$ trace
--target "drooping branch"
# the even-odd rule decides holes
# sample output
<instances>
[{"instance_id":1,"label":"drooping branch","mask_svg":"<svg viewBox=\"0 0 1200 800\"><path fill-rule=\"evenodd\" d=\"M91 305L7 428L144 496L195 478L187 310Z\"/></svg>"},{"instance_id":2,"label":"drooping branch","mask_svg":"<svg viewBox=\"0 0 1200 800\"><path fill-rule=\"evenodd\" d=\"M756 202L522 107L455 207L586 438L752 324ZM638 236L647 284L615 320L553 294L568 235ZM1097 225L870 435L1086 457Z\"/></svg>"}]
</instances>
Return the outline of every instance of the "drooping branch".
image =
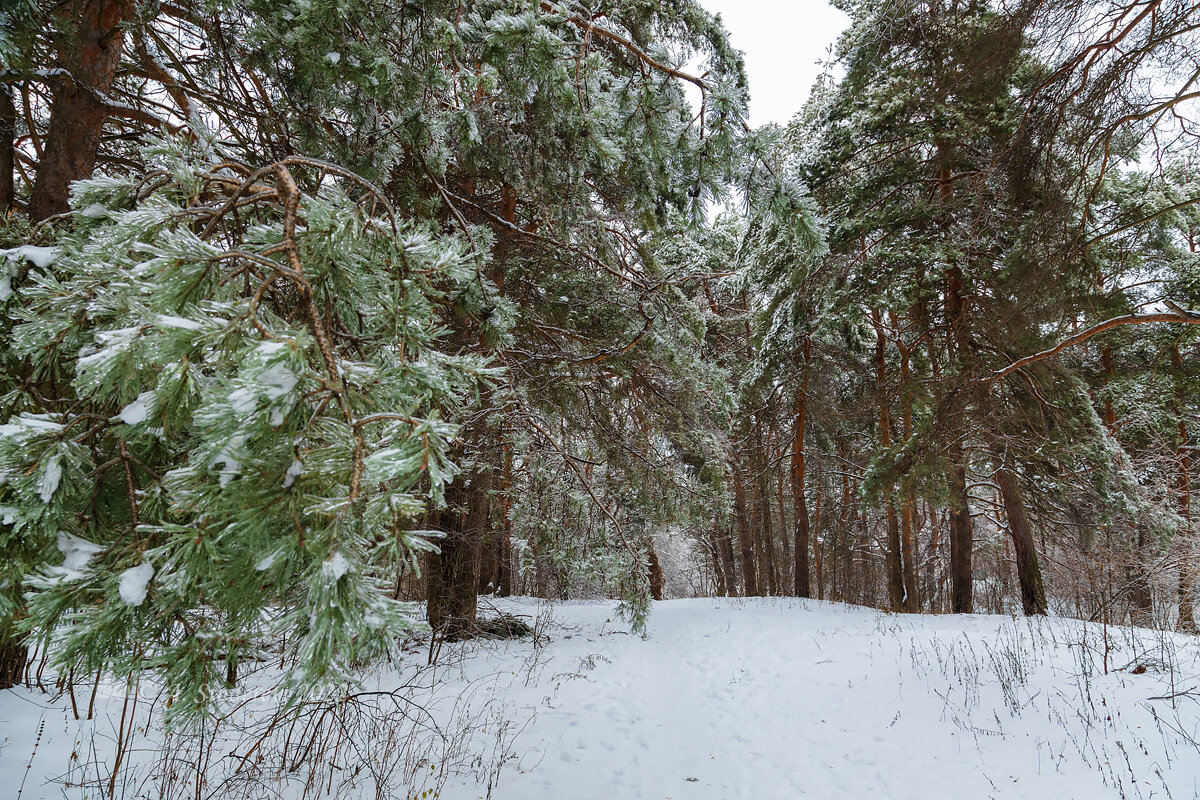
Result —
<instances>
[{"instance_id":1,"label":"drooping branch","mask_svg":"<svg viewBox=\"0 0 1200 800\"><path fill-rule=\"evenodd\" d=\"M1186 310L1169 301L1163 301L1170 311L1163 313L1141 314L1133 314L1112 318L1096 324L1067 338L1050 348L1024 357L992 373L984 379L985 384L995 381L1032 364L1052 357L1071 347L1082 343L1096 335L1116 327L1159 322L1167 322L1200 325L1200 312Z\"/></svg>"},{"instance_id":2,"label":"drooping branch","mask_svg":"<svg viewBox=\"0 0 1200 800\"><path fill-rule=\"evenodd\" d=\"M645 316L645 323L641 330L627 343L608 349L597 354L568 361L572 365L592 365L626 353L636 346L650 330L655 320L653 316Z\"/></svg>"},{"instance_id":3,"label":"drooping branch","mask_svg":"<svg viewBox=\"0 0 1200 800\"><path fill-rule=\"evenodd\" d=\"M711 89L710 85L702 79L689 74L665 64L653 58L633 41L609 29L599 26L587 19L570 13L553 3L544 0L540 0L540 7L544 12L560 15L593 36L610 41L623 47L647 65L670 76L690 82L704 91Z\"/></svg>"},{"instance_id":4,"label":"drooping branch","mask_svg":"<svg viewBox=\"0 0 1200 800\"><path fill-rule=\"evenodd\" d=\"M1095 235L1085 243L1084 247L1089 247L1096 242L1119 234L1154 220L1162 216L1195 204L1200 204L1200 195L1173 204L1153 212L1139 219L1118 226L1108 231Z\"/></svg>"},{"instance_id":5,"label":"drooping branch","mask_svg":"<svg viewBox=\"0 0 1200 800\"><path fill-rule=\"evenodd\" d=\"M531 413L521 407L522 415L526 422L548 443L557 451L562 458L565 465L570 468L597 508L599 508L613 525L624 547L637 564L640 559L640 555L636 548L631 544L617 518L610 508L598 497L590 482L564 448L542 427Z\"/></svg>"}]
</instances>

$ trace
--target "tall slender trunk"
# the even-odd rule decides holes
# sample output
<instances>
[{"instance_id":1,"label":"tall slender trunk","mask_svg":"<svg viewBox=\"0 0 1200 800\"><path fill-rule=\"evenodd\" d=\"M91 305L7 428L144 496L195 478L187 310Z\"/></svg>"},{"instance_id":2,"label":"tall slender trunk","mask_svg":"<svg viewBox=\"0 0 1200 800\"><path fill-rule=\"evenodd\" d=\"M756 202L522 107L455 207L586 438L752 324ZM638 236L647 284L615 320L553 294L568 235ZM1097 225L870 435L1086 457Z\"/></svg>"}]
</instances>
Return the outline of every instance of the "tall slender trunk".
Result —
<instances>
[{"instance_id":1,"label":"tall slender trunk","mask_svg":"<svg viewBox=\"0 0 1200 800\"><path fill-rule=\"evenodd\" d=\"M1015 474L1005 465L1003 452L993 439L991 447L996 469L996 482L999 486L1015 554L1023 611L1027 616L1044 615L1048 612L1042 577L1031 528Z\"/></svg>"},{"instance_id":2,"label":"tall slender trunk","mask_svg":"<svg viewBox=\"0 0 1200 800\"><path fill-rule=\"evenodd\" d=\"M966 488L966 468L960 465L951 467L949 477L950 503L950 513L951 609L953 613L973 613L973 534ZM961 448L956 447L951 460L962 460Z\"/></svg>"},{"instance_id":3,"label":"tall slender trunk","mask_svg":"<svg viewBox=\"0 0 1200 800\"><path fill-rule=\"evenodd\" d=\"M511 596L513 592L513 555L511 543L512 477L512 447L506 444L504 448L500 490L500 519L497 533L499 540L499 558L497 588L499 597Z\"/></svg>"},{"instance_id":4,"label":"tall slender trunk","mask_svg":"<svg viewBox=\"0 0 1200 800\"><path fill-rule=\"evenodd\" d=\"M785 476L773 470L776 498L776 506L778 510L778 526L781 549L781 554L777 563L779 572L779 582L782 594L788 592L795 577L789 574L794 564L790 538L788 531L787 506L785 495ZM773 458L770 463L775 463Z\"/></svg>"},{"instance_id":5,"label":"tall slender trunk","mask_svg":"<svg viewBox=\"0 0 1200 800\"><path fill-rule=\"evenodd\" d=\"M57 66L68 71L69 77L57 80L54 85L43 154L37 166L35 182L30 201L30 217L36 221L69 210L69 193L71 182L90 177L94 169L102 132L110 113L104 98L112 86L120 61L124 39L124 26L132 19L135 5L131 0L69 0L58 11L59 30L56 36Z\"/></svg>"},{"instance_id":6,"label":"tall slender trunk","mask_svg":"<svg viewBox=\"0 0 1200 800\"><path fill-rule=\"evenodd\" d=\"M431 555L429 573L426 578L428 620L435 630L442 627L450 637L468 635L474 630L478 591L486 578L493 578L498 591L511 553L507 500L512 457L501 443L500 434L482 414L474 425L461 431L459 439L474 457L485 462L464 474L446 492L448 509L440 514L441 528L447 535L439 542L441 553ZM492 260L489 276L499 293L503 294L506 270L512 249L512 229L515 225L518 196L514 186L505 181L501 186L499 212L506 225L492 225L496 236L491 249ZM452 346L462 352L485 352L490 348L477 332L464 325L455 330L449 338ZM490 490L495 486L495 473L488 467L497 467L501 473L503 519L498 531L493 530ZM563 590L556 567L549 565L535 552L538 592L548 591L548 579L553 575L559 593ZM467 192L474 193L475 177L464 177ZM490 392L480 398L481 407L492 406ZM496 453L501 454L502 461L493 460Z\"/></svg>"},{"instance_id":7,"label":"tall slender trunk","mask_svg":"<svg viewBox=\"0 0 1200 800\"><path fill-rule=\"evenodd\" d=\"M1186 419L1186 382L1182 357L1177 344L1172 347L1172 363L1176 384L1176 411L1177 425L1176 460L1177 474L1176 478L1177 508L1184 524L1183 529L1177 536L1181 543L1176 549L1179 558L1177 591L1179 608L1178 629L1192 634L1197 631L1194 609L1194 588L1196 581L1196 573L1193 555L1191 508L1190 455L1188 429Z\"/></svg>"},{"instance_id":8,"label":"tall slender trunk","mask_svg":"<svg viewBox=\"0 0 1200 800\"><path fill-rule=\"evenodd\" d=\"M500 529L497 533L499 537L499 560L497 580L497 595L501 597L511 596L513 592L512 577L513 573L512 564L511 531L511 526L507 516L502 520Z\"/></svg>"},{"instance_id":9,"label":"tall slender trunk","mask_svg":"<svg viewBox=\"0 0 1200 800\"><path fill-rule=\"evenodd\" d=\"M773 596L779 596L778 580L774 549L774 538L769 486L769 470L770 462L768 440L764 435L764 417L767 412L761 412L752 419L754 442L749 464L754 476L751 486L752 492L755 545L758 558L759 570L758 591ZM747 338L751 334L747 326Z\"/></svg>"},{"instance_id":10,"label":"tall slender trunk","mask_svg":"<svg viewBox=\"0 0 1200 800\"><path fill-rule=\"evenodd\" d=\"M840 565L844 574L841 583L841 595L831 592L831 596L845 602L850 601L848 572L850 559L849 544L849 532L853 509L850 476L844 465L841 471L841 502L837 530L837 540L834 544L833 551L834 563L831 569L831 590L839 587L838 568ZM843 433L839 431L837 437L837 448L842 465L848 464L848 450Z\"/></svg>"},{"instance_id":11,"label":"tall slender trunk","mask_svg":"<svg viewBox=\"0 0 1200 800\"><path fill-rule=\"evenodd\" d=\"M733 476L735 495L735 512L737 523L742 571L743 596L757 596L759 592L756 576L753 535L747 513L744 487L739 475L735 472Z\"/></svg>"},{"instance_id":12,"label":"tall slender trunk","mask_svg":"<svg viewBox=\"0 0 1200 800\"><path fill-rule=\"evenodd\" d=\"M909 613L917 613L920 609L920 602L917 575L913 526L914 500L911 487L905 487L901 507L901 542L905 611ZM894 312L890 312L891 325L896 331L896 342L900 358L901 435L903 444L907 444L913 435L913 421L910 361L911 347L905 344Z\"/></svg>"},{"instance_id":13,"label":"tall slender trunk","mask_svg":"<svg viewBox=\"0 0 1200 800\"><path fill-rule=\"evenodd\" d=\"M731 596L723 555L718 529L714 527L708 534L708 548L711 552L713 564L713 573L715 581L715 595L719 597Z\"/></svg>"},{"instance_id":14,"label":"tall slender trunk","mask_svg":"<svg viewBox=\"0 0 1200 800\"><path fill-rule=\"evenodd\" d=\"M877 560L871 551L874 538L872 534L868 509L861 506L856 506L857 538L855 549L859 556L859 561L861 565L861 582L859 586L858 604L869 606L878 607L880 603L879 594L876 589L877 585L875 571Z\"/></svg>"},{"instance_id":15,"label":"tall slender trunk","mask_svg":"<svg viewBox=\"0 0 1200 800\"><path fill-rule=\"evenodd\" d=\"M1134 550L1132 554L1127 577L1131 609L1131 623L1137 625L1146 625L1150 623L1153 609L1153 596L1149 570L1145 561L1150 541L1145 524L1138 522Z\"/></svg>"},{"instance_id":16,"label":"tall slender trunk","mask_svg":"<svg viewBox=\"0 0 1200 800\"><path fill-rule=\"evenodd\" d=\"M726 588L726 596L738 596L738 585L736 569L736 559L734 553L731 531L728 525L720 522L714 529L714 533L720 569L723 571L724 581Z\"/></svg>"},{"instance_id":17,"label":"tall slender trunk","mask_svg":"<svg viewBox=\"0 0 1200 800\"><path fill-rule=\"evenodd\" d=\"M963 431L953 432L948 452L950 466L948 472L951 531L951 569L952 589L951 606L954 613L971 613L973 609L973 529L967 493L966 462L963 444L966 417L961 408L953 408L951 414L961 420ZM949 330L948 347L958 362L960 372L966 372L970 355L967 326L967 307L964 296L964 277L961 267L953 262L945 270L945 311ZM951 165L954 150L947 142L937 142L937 153L939 168L939 190L942 201L948 204L953 193ZM961 397L955 405L960 407L965 400Z\"/></svg>"},{"instance_id":18,"label":"tall slender trunk","mask_svg":"<svg viewBox=\"0 0 1200 800\"><path fill-rule=\"evenodd\" d=\"M760 507L759 520L760 540L762 544L763 572L767 575L768 590L771 596L780 596L777 563L775 552L775 541L770 501L768 460L764 454L759 465L759 473L757 482Z\"/></svg>"},{"instance_id":19,"label":"tall slender trunk","mask_svg":"<svg viewBox=\"0 0 1200 800\"><path fill-rule=\"evenodd\" d=\"M758 587L760 594L774 596L778 595L778 590L773 561L773 537L769 499L764 490L765 466L759 461L757 465L757 477L751 485L755 509L752 516L755 535L755 546L759 568L759 580Z\"/></svg>"},{"instance_id":20,"label":"tall slender trunk","mask_svg":"<svg viewBox=\"0 0 1200 800\"><path fill-rule=\"evenodd\" d=\"M790 469L791 487L793 498L795 525L795 542L794 589L797 597L812 598L809 572L809 545L810 533L806 494L805 430L806 426L811 345L810 338L805 336L802 346L803 369L799 389L796 394L794 409L794 433Z\"/></svg>"},{"instance_id":21,"label":"tall slender trunk","mask_svg":"<svg viewBox=\"0 0 1200 800\"><path fill-rule=\"evenodd\" d=\"M811 524L810 540L812 545L813 564L815 571L815 578L817 597L823 601L825 597L823 567L823 557L820 538L823 493L820 489L823 485L819 471L816 485L814 509Z\"/></svg>"},{"instance_id":22,"label":"tall slender trunk","mask_svg":"<svg viewBox=\"0 0 1200 800\"><path fill-rule=\"evenodd\" d=\"M924 595L929 601L929 612L936 613L944 607L944 596L941 590L945 581L940 573L940 569L934 565L945 563L942 556L942 544L940 538L942 528L937 511L926 505L926 515L931 527L931 533L928 546L925 574L926 591Z\"/></svg>"},{"instance_id":23,"label":"tall slender trunk","mask_svg":"<svg viewBox=\"0 0 1200 800\"><path fill-rule=\"evenodd\" d=\"M894 612L905 608L905 594L901 556L901 538L891 484L883 485L883 498L886 516L887 544L885 555L885 564L890 607ZM879 312L872 309L871 318L876 334L875 364L876 370L876 387L878 395L878 424L881 450L888 451L891 447L891 417L888 405L889 394L886 382L886 341Z\"/></svg>"},{"instance_id":24,"label":"tall slender trunk","mask_svg":"<svg viewBox=\"0 0 1200 800\"><path fill-rule=\"evenodd\" d=\"M13 205L15 197L14 182L14 147L16 114L12 96L12 87L6 84L0 84L0 216L6 215Z\"/></svg>"},{"instance_id":25,"label":"tall slender trunk","mask_svg":"<svg viewBox=\"0 0 1200 800\"><path fill-rule=\"evenodd\" d=\"M904 610L908 613L918 613L920 609L920 598L917 580L915 551L913 529L913 500L907 492L902 502L900 520L900 534L903 565L904 603Z\"/></svg>"}]
</instances>

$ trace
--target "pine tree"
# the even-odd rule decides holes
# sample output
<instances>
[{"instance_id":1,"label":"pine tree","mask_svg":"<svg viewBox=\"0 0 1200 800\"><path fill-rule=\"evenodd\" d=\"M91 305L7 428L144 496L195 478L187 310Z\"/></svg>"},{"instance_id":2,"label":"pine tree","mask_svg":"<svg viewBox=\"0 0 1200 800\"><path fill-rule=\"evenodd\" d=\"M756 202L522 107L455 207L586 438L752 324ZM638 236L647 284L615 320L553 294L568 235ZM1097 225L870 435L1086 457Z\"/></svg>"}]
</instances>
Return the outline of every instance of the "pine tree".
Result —
<instances>
[{"instance_id":1,"label":"pine tree","mask_svg":"<svg viewBox=\"0 0 1200 800\"><path fill-rule=\"evenodd\" d=\"M352 662L394 652L398 636L422 623L411 607L388 598L383 583L399 562L412 562L436 542L418 523L458 471L448 456L462 407L500 374L485 358L445 352L440 310L453 296L483 299L466 240L399 219L379 189L334 165L295 156L257 170L223 158L211 138L161 142L143 152L150 173L76 183L73 218L50 256L40 250L7 303L16 320L10 347L30 368L5 399L13 411L0 441L5 553L21 553L14 571L31 575L26 610L19 579L6 584L4 615L47 646L57 666L125 675L154 667L175 696L170 713L188 719L207 710L218 686L236 674L237 659L256 653L266 637L286 632L291 697L352 680Z\"/></svg>"},{"instance_id":2,"label":"pine tree","mask_svg":"<svg viewBox=\"0 0 1200 800\"><path fill-rule=\"evenodd\" d=\"M589 392L601 386L606 402L659 368L650 346L675 313L673 287L680 277L658 275L644 240L674 214L698 215L705 201L724 192L744 126L745 84L740 58L717 21L691 1L660 6L619 2L584 10L571 4L487 2L383 3L373 1L335 4L171 4L128 20L115 76L106 88L104 126L123 135L101 138L95 162L102 172L133 164L149 177L155 166L127 143L164 126L211 124L230 158L249 164L275 163L297 152L343 165L372 183L400 217L443 236L469 241L468 256L476 281L432 312L447 331L443 349L465 359L497 358L511 367L492 387L445 413L459 427L452 459L463 468L447 493L448 503L423 521L447 534L428 558L429 617L463 634L473 625L476 592L486 584L482 553L507 548L521 506L510 499L523 476L502 477L512 464L532 463L518 448L569 450L554 430ZM44 93L19 122L32 133L48 132L55 119L53 88L41 76L59 52L31 26L20 78ZM648 539L613 533L607 580L644 599ZM643 433L634 450L611 448L602 454L614 474L628 475L649 440ZM705 61L706 78L691 76L677 66L695 55ZM697 118L683 85L699 88L704 108ZM646 426L667 426L671 411L651 412ZM656 471L670 482L679 472L673 467ZM37 186L23 185L15 193L30 198ZM203 40L207 46L194 52L183 43Z\"/></svg>"}]
</instances>

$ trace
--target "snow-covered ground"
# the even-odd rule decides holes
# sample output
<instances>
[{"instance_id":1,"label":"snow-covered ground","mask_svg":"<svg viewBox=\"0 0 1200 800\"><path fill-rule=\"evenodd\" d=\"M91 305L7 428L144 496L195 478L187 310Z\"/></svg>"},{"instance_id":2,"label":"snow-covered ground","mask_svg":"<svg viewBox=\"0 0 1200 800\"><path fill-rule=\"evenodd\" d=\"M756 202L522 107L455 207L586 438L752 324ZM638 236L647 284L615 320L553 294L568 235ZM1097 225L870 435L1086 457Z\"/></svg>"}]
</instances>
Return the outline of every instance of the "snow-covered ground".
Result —
<instances>
[{"instance_id":1,"label":"snow-covered ground","mask_svg":"<svg viewBox=\"0 0 1200 800\"><path fill-rule=\"evenodd\" d=\"M898 616L817 601L696 599L656 603L644 638L631 635L610 604L566 603L549 609L531 600L503 601L500 608L538 621L542 637L444 646L436 673L420 672L413 694L432 729L454 742L407 753L387 769L457 769L437 796L443 800L472 800L489 795L498 800L715 800L793 798L1200 798L1200 653L1194 638L1059 619L1030 621L996 616ZM70 763L70 753L103 761L119 726L124 691L101 691L96 724L74 721L69 700L26 691L0 693L0 795L36 799L86 796L53 781L88 771ZM165 767L152 765L148 738L141 733L116 795L161 797ZM356 764L394 748L368 725L367 748L332 747L332 794ZM238 797L303 795L303 780L264 767L255 780L283 780L277 787L225 784ZM375 798L369 777L361 770L340 796ZM214 757L209 773L246 756L248 740L229 744L237 759ZM372 676L374 687L388 689L395 675ZM170 767L187 773L186 758ZM309 796L323 796L310 781Z\"/></svg>"}]
</instances>

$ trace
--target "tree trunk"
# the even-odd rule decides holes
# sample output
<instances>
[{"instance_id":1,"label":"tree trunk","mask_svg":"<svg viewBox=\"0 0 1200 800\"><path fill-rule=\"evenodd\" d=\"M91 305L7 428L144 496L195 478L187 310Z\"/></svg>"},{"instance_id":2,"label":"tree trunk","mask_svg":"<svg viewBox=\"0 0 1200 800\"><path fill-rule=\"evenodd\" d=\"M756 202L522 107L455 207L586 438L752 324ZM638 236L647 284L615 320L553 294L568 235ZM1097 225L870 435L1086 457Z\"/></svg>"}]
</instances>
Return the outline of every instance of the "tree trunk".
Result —
<instances>
[{"instance_id":1,"label":"tree trunk","mask_svg":"<svg viewBox=\"0 0 1200 800\"><path fill-rule=\"evenodd\" d=\"M825 599L823 566L823 557L819 533L821 529L823 491L821 491L822 484L819 471L816 485L814 511L811 519L810 538L812 546L813 564L815 571L816 597L821 600Z\"/></svg>"},{"instance_id":2,"label":"tree trunk","mask_svg":"<svg viewBox=\"0 0 1200 800\"><path fill-rule=\"evenodd\" d=\"M501 523L499 533L500 543L498 586L498 596L507 597L513 595L513 573L511 539L511 525L507 517Z\"/></svg>"},{"instance_id":3,"label":"tree trunk","mask_svg":"<svg viewBox=\"0 0 1200 800\"><path fill-rule=\"evenodd\" d=\"M0 217L6 215L13 205L15 197L14 184L14 147L16 114L12 96L12 87L4 83L0 88Z\"/></svg>"},{"instance_id":4,"label":"tree trunk","mask_svg":"<svg viewBox=\"0 0 1200 800\"><path fill-rule=\"evenodd\" d=\"M1023 611L1027 616L1044 615L1048 612L1042 577L1031 529L1015 475L1004 464L1003 455L994 444L993 451L997 470L996 481L1000 488L1016 559Z\"/></svg>"},{"instance_id":5,"label":"tree trunk","mask_svg":"<svg viewBox=\"0 0 1200 800\"><path fill-rule=\"evenodd\" d=\"M912 521L913 517L913 504L911 496L907 495L902 502L900 524L900 540L903 563L904 610L908 613L918 613L920 609L919 591L917 584L915 552Z\"/></svg>"},{"instance_id":6,"label":"tree trunk","mask_svg":"<svg viewBox=\"0 0 1200 800\"><path fill-rule=\"evenodd\" d=\"M5 636L0 638L0 690L15 687L21 683L25 666L28 659L28 651L26 647L14 639Z\"/></svg>"},{"instance_id":7,"label":"tree trunk","mask_svg":"<svg viewBox=\"0 0 1200 800\"><path fill-rule=\"evenodd\" d=\"M944 559L942 555L942 545L940 538L942 527L936 509L926 506L926 515L931 527L931 532L925 564L925 589L924 596L929 599L929 613L938 613L944 606L944 596L941 590L944 582L939 569L934 564L944 564Z\"/></svg>"},{"instance_id":8,"label":"tree trunk","mask_svg":"<svg viewBox=\"0 0 1200 800\"><path fill-rule=\"evenodd\" d=\"M760 574L766 574L767 590L771 596L779 596L778 570L776 565L774 536L770 498L769 453L762 434L761 418L758 425L756 469L757 473L756 487L759 511L758 518L759 541L762 549L760 555L762 566Z\"/></svg>"},{"instance_id":9,"label":"tree trunk","mask_svg":"<svg viewBox=\"0 0 1200 800\"><path fill-rule=\"evenodd\" d=\"M953 440L948 452L950 466L948 472L950 508L951 597L951 608L954 613L973 613L973 529L967 492L966 460L962 442L963 435L952 432ZM961 362L966 359L967 349L965 325L965 304L962 296L963 278L961 270L953 265L946 272L947 314L952 331L952 346L960 360L960 369L965 371L966 367ZM960 414L960 419L965 420L965 414Z\"/></svg>"},{"instance_id":10,"label":"tree trunk","mask_svg":"<svg viewBox=\"0 0 1200 800\"><path fill-rule=\"evenodd\" d=\"M427 566L427 612L430 626L450 639L467 637L474 631L477 606L477 590L483 541L490 527L490 513L485 473L476 473L467 487L457 483L446 489L446 500L449 507L440 514L442 530L446 533L440 541L440 552L429 554Z\"/></svg>"},{"instance_id":11,"label":"tree trunk","mask_svg":"<svg viewBox=\"0 0 1200 800\"><path fill-rule=\"evenodd\" d=\"M738 534L742 567L743 596L755 596L759 594L756 577L753 536L747 516L744 487L740 478L735 472L733 478L735 493L735 513L737 520Z\"/></svg>"},{"instance_id":12,"label":"tree trunk","mask_svg":"<svg viewBox=\"0 0 1200 800\"><path fill-rule=\"evenodd\" d=\"M498 587L500 564L500 543L498 530L489 530L482 540L480 548L480 566L477 574L476 595L492 594L498 591Z\"/></svg>"},{"instance_id":13,"label":"tree trunk","mask_svg":"<svg viewBox=\"0 0 1200 800\"><path fill-rule=\"evenodd\" d=\"M125 23L132 18L135 4L130 0L69 0L59 11L60 28L56 37L57 65L69 72L69 77L57 80L53 86L49 120L42 157L37 166L35 182L30 201L30 216L35 222L69 210L69 195L71 182L90 177L94 169L102 132L110 111L103 98L110 90L121 59Z\"/></svg>"},{"instance_id":14,"label":"tree trunk","mask_svg":"<svg viewBox=\"0 0 1200 800\"><path fill-rule=\"evenodd\" d=\"M1172 363L1176 385L1176 415L1177 419L1176 448L1177 475L1176 479L1177 509L1184 523L1183 529L1177 536L1181 543L1175 548L1179 558L1177 595L1179 608L1178 627L1182 632L1195 633L1197 628L1194 612L1193 594L1196 578L1192 548L1192 529L1190 513L1190 455L1188 429L1186 419L1186 378L1181 354L1176 343L1172 348Z\"/></svg>"},{"instance_id":15,"label":"tree trunk","mask_svg":"<svg viewBox=\"0 0 1200 800\"><path fill-rule=\"evenodd\" d=\"M1153 596L1149 572L1146 562L1146 553L1149 543L1145 525L1139 522L1137 526L1136 542L1128 570L1127 575L1131 608L1131 623L1135 625L1147 625L1151 623L1153 607Z\"/></svg>"},{"instance_id":16,"label":"tree trunk","mask_svg":"<svg viewBox=\"0 0 1200 800\"><path fill-rule=\"evenodd\" d=\"M849 603L849 580L848 573L851 557L849 541L853 507L849 473L844 467L841 471L842 492L837 529L837 539L833 547L833 556L834 562L831 568L831 598ZM837 447L839 456L843 464L848 463L848 450L844 434L839 431L837 435ZM839 565L843 571L839 582ZM834 590L839 588L840 582L840 594Z\"/></svg>"},{"instance_id":17,"label":"tree trunk","mask_svg":"<svg viewBox=\"0 0 1200 800\"><path fill-rule=\"evenodd\" d=\"M507 597L513 594L514 556L512 548L513 464L512 444L506 443L502 447L502 462L499 491L500 518L498 523L499 555L498 596Z\"/></svg>"},{"instance_id":18,"label":"tree trunk","mask_svg":"<svg viewBox=\"0 0 1200 800\"><path fill-rule=\"evenodd\" d=\"M1115 375L1115 364L1111 349L1107 344L1102 344L1100 349L1101 365L1105 375L1105 384L1106 388L1104 402L1103 421L1111 434L1116 435L1116 426L1117 418L1111 394L1111 384Z\"/></svg>"},{"instance_id":19,"label":"tree trunk","mask_svg":"<svg viewBox=\"0 0 1200 800\"><path fill-rule=\"evenodd\" d=\"M660 562L652 542L650 542L648 550L648 561L647 565L650 591L651 596L653 600L664 600L664 577Z\"/></svg>"},{"instance_id":20,"label":"tree trunk","mask_svg":"<svg viewBox=\"0 0 1200 800\"><path fill-rule=\"evenodd\" d=\"M750 483L752 505L751 520L752 537L757 565L757 580L756 587L758 596L770 595L772 582L764 540L762 523L763 505L759 500L759 494L757 488L757 481Z\"/></svg>"},{"instance_id":21,"label":"tree trunk","mask_svg":"<svg viewBox=\"0 0 1200 800\"><path fill-rule=\"evenodd\" d=\"M951 608L954 613L973 613L973 529L967 492L966 460L962 442L965 432L961 434L950 433L954 438L948 452L950 465L948 472L951 535L950 539L952 596ZM952 331L951 346L960 359L960 369L966 370L965 360L967 356L966 311L963 296L963 278L961 270L955 265L946 271L947 315ZM960 414L960 419L965 420L966 414Z\"/></svg>"},{"instance_id":22,"label":"tree trunk","mask_svg":"<svg viewBox=\"0 0 1200 800\"><path fill-rule=\"evenodd\" d=\"M889 495L885 500L886 506L887 549L885 555L885 563L890 610L898 612L906 609L906 602L901 555L901 535L899 521L892 499Z\"/></svg>"},{"instance_id":23,"label":"tree trunk","mask_svg":"<svg viewBox=\"0 0 1200 800\"><path fill-rule=\"evenodd\" d=\"M795 558L794 589L797 597L812 598L809 571L809 546L810 533L806 494L805 432L807 413L809 366L811 347L809 338L805 337L803 345L803 357L804 365L800 387L796 394L794 409L794 433L790 467L791 489L793 496L795 527Z\"/></svg>"},{"instance_id":24,"label":"tree trunk","mask_svg":"<svg viewBox=\"0 0 1200 800\"><path fill-rule=\"evenodd\" d=\"M891 485L883 485L883 498L886 516L887 542L885 562L890 609L894 611L904 610L905 605L904 577L901 556L901 537L893 497L893 491ZM880 446L886 452L891 446L891 418L888 406L889 393L886 383L886 341L879 312L872 309L871 318L876 334L875 364L878 399L878 419Z\"/></svg>"},{"instance_id":25,"label":"tree trunk","mask_svg":"<svg viewBox=\"0 0 1200 800\"><path fill-rule=\"evenodd\" d=\"M780 593L785 594L790 588L794 582L794 576L787 573L794 567L794 560L792 552L787 514L787 504L785 494L785 484L787 480L784 475L772 470L775 477L774 482L778 512L778 527L782 549L781 555L778 562Z\"/></svg>"},{"instance_id":26,"label":"tree trunk","mask_svg":"<svg viewBox=\"0 0 1200 800\"><path fill-rule=\"evenodd\" d=\"M730 596L729 586L721 548L720 538L716 528L709 532L707 545L712 554L713 568L713 573L715 581L715 595L719 597L726 597Z\"/></svg>"},{"instance_id":27,"label":"tree trunk","mask_svg":"<svg viewBox=\"0 0 1200 800\"><path fill-rule=\"evenodd\" d=\"M973 609L973 532L966 486L965 454L962 443L966 430L959 433L951 432L952 440L948 453L950 465L947 475L950 501L951 607L954 613L971 613ZM970 353L967 326L967 308L964 296L964 275L959 264L951 264L944 270L945 298L945 313L948 330L947 347L952 364L957 357L959 372L966 372ZM943 203L948 204L953 198L952 169L955 148L947 142L939 141L936 146L937 150L939 195ZM950 413L960 412L961 408L953 408ZM959 414L964 423L965 430L965 415Z\"/></svg>"},{"instance_id":28,"label":"tree trunk","mask_svg":"<svg viewBox=\"0 0 1200 800\"><path fill-rule=\"evenodd\" d=\"M973 613L973 533L966 487L966 469L960 464L949 469L950 511L949 515L951 532L950 539L951 575L951 609L953 613ZM961 450L957 460L962 459Z\"/></svg>"},{"instance_id":29,"label":"tree trunk","mask_svg":"<svg viewBox=\"0 0 1200 800\"><path fill-rule=\"evenodd\" d=\"M738 591L737 575L735 565L736 561L734 553L731 530L724 524L716 529L716 533L720 560L724 573L727 596L738 596Z\"/></svg>"},{"instance_id":30,"label":"tree trunk","mask_svg":"<svg viewBox=\"0 0 1200 800\"><path fill-rule=\"evenodd\" d=\"M920 603L916 566L916 552L913 533L914 502L912 488L905 488L901 509L901 547L905 609L909 613L919 613ZM895 312L890 312L891 325L896 331L896 342L900 357L900 368L901 426L902 443L907 445L913 433L912 398L910 383L910 361L911 347L905 345Z\"/></svg>"}]
</instances>

